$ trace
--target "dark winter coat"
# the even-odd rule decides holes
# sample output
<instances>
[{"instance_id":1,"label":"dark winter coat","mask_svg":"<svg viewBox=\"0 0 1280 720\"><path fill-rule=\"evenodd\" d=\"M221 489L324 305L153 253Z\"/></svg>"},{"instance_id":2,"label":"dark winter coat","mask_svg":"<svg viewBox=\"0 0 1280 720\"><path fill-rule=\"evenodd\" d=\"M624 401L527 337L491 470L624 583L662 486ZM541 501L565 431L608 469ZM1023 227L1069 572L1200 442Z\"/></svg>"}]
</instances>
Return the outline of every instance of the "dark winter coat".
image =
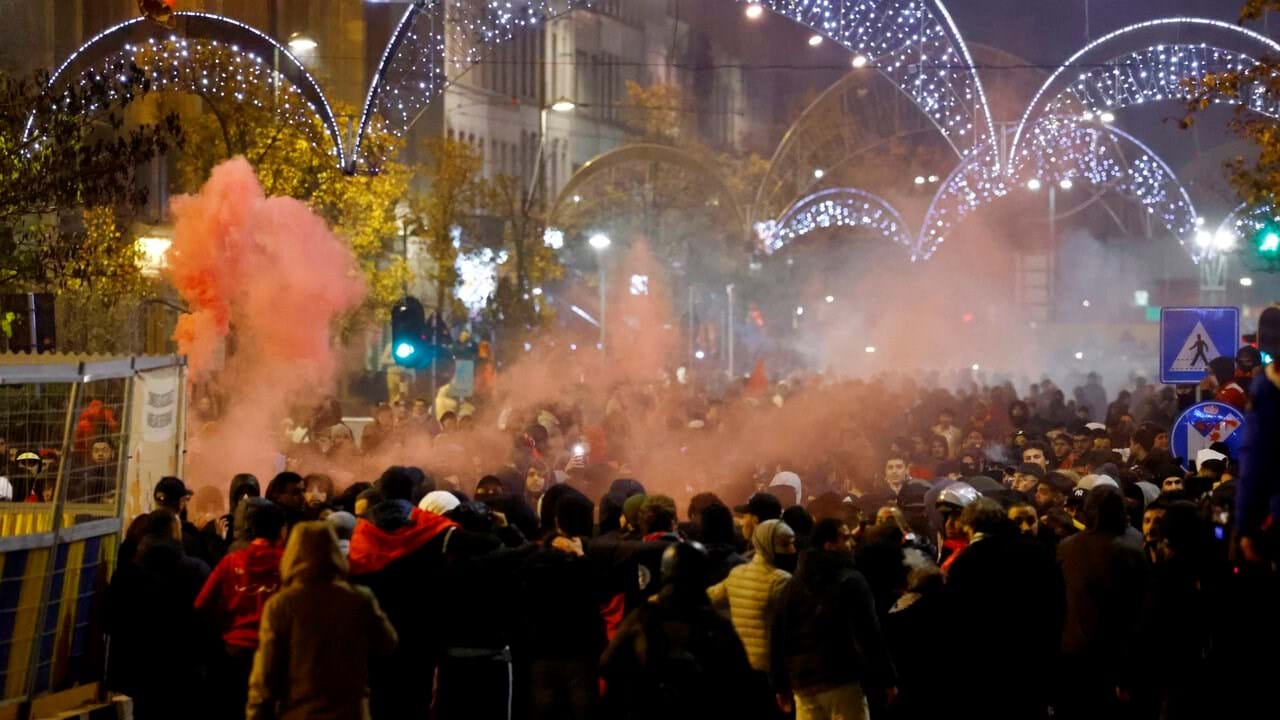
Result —
<instances>
[{"instance_id":1,"label":"dark winter coat","mask_svg":"<svg viewBox=\"0 0 1280 720\"><path fill-rule=\"evenodd\" d=\"M1253 382L1250 393L1251 402L1242 431L1244 435L1243 447L1240 458L1240 475L1236 503L1236 520L1239 533L1260 542L1263 528L1270 516L1273 524L1280 523L1280 442L1275 441L1280 435L1280 369L1272 362ZM1272 537L1280 536L1280 528L1272 527Z\"/></svg>"},{"instance_id":2,"label":"dark winter coat","mask_svg":"<svg viewBox=\"0 0 1280 720\"><path fill-rule=\"evenodd\" d=\"M1013 533L981 537L959 554L948 572L944 595L950 617L963 618L966 628L1016 628L1016 648L1002 641L966 643L965 662L954 668L958 687L973 687L992 677L1001 677L1001 691L994 693L966 694L958 701L975 700L968 712L979 712L990 717L1024 718L1041 717L1050 700L1052 674L1045 670L1055 665L1061 637L1064 602L1062 577L1052 555L1039 542Z\"/></svg>"},{"instance_id":3,"label":"dark winter coat","mask_svg":"<svg viewBox=\"0 0 1280 720\"><path fill-rule=\"evenodd\" d=\"M1068 660L1089 665L1105 676L1119 682L1129 664L1129 656L1143 603L1147 564L1143 553L1120 536L1095 530L1086 530L1062 541L1058 549L1058 559L1064 581L1066 601L1062 638L1062 653Z\"/></svg>"},{"instance_id":4,"label":"dark winter coat","mask_svg":"<svg viewBox=\"0 0 1280 720\"><path fill-rule=\"evenodd\" d=\"M186 556L178 542L145 540L139 545L134 561L122 563L111 580L106 599L106 630L111 639L107 681L108 688L135 697L135 718L171 717L200 690L202 672L201 655L208 648L198 640L202 637L194 608L194 601L210 571L203 561Z\"/></svg>"},{"instance_id":5,"label":"dark winter coat","mask_svg":"<svg viewBox=\"0 0 1280 720\"><path fill-rule=\"evenodd\" d=\"M851 558L824 550L811 550L802 554L795 576L782 592L770 633L771 678L777 691L821 691L856 683L869 682L878 687L892 687L895 683L895 671L882 637L872 595L865 579L853 566Z\"/></svg>"},{"instance_id":6,"label":"dark winter coat","mask_svg":"<svg viewBox=\"0 0 1280 720\"><path fill-rule=\"evenodd\" d=\"M752 681L752 669L732 623L712 608L703 588L691 588L692 592L679 593L669 585L654 599L628 614L601 658L601 670L607 686L606 705L617 720L704 720L715 716L743 720L759 716L761 709L753 706L744 690Z\"/></svg>"}]
</instances>

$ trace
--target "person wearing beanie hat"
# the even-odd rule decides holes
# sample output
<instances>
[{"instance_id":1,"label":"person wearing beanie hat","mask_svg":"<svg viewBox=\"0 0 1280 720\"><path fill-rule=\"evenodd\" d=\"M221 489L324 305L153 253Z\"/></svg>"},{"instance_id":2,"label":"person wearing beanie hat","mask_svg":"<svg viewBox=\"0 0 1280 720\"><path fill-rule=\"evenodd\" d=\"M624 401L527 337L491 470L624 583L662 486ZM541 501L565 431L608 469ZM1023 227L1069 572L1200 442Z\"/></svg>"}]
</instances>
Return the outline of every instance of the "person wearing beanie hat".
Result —
<instances>
[{"instance_id":1,"label":"person wearing beanie hat","mask_svg":"<svg viewBox=\"0 0 1280 720\"><path fill-rule=\"evenodd\" d=\"M1012 489L1022 494L1025 498L1029 499L1033 497L1037 487L1043 480L1046 474L1044 466L1038 463L1024 462L1017 467L1013 482Z\"/></svg>"},{"instance_id":2,"label":"person wearing beanie hat","mask_svg":"<svg viewBox=\"0 0 1280 720\"><path fill-rule=\"evenodd\" d=\"M437 490L426 494L419 503L419 509L428 512L443 516L455 508L460 504L460 500L452 493L447 491Z\"/></svg>"},{"instance_id":3,"label":"person wearing beanie hat","mask_svg":"<svg viewBox=\"0 0 1280 720\"><path fill-rule=\"evenodd\" d=\"M333 526L339 542L339 548L344 557L349 556L350 541L355 529L357 522L355 515L345 511L336 511L328 515L325 520Z\"/></svg>"},{"instance_id":4,"label":"person wearing beanie hat","mask_svg":"<svg viewBox=\"0 0 1280 720\"><path fill-rule=\"evenodd\" d=\"M742 517L742 531L744 538L751 538L758 524L770 520L780 518L783 510L782 504L777 497L769 493L758 493L752 495L746 504L735 507L734 512Z\"/></svg>"},{"instance_id":5,"label":"person wearing beanie hat","mask_svg":"<svg viewBox=\"0 0 1280 720\"><path fill-rule=\"evenodd\" d=\"M623 524L622 529L625 535L629 537L639 537L640 531L640 511L648 496L641 494L637 494L629 497L624 501L622 506Z\"/></svg>"}]
</instances>

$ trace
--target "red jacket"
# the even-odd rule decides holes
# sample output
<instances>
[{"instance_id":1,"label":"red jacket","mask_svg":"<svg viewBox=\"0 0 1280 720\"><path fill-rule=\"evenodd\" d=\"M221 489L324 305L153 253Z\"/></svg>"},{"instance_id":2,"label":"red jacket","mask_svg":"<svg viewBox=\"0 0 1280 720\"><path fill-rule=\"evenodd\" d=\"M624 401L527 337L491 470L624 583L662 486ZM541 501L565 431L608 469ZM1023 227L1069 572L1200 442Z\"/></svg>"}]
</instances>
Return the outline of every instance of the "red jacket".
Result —
<instances>
[{"instance_id":1,"label":"red jacket","mask_svg":"<svg viewBox=\"0 0 1280 720\"><path fill-rule=\"evenodd\" d=\"M245 548L229 554L222 559L209 576L195 602L196 611L211 615L224 640L229 647L256 649L258 645L260 619L266 602L281 587L280 566L283 548L260 538Z\"/></svg>"}]
</instances>

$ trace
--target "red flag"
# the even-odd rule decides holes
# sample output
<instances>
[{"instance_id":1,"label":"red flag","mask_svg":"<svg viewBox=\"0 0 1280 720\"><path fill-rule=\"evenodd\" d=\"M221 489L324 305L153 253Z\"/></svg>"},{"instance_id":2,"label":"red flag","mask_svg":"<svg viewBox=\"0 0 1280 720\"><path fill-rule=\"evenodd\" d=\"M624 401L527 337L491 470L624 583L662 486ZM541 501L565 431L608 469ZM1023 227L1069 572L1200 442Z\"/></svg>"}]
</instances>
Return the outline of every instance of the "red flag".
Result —
<instances>
[{"instance_id":1,"label":"red flag","mask_svg":"<svg viewBox=\"0 0 1280 720\"><path fill-rule=\"evenodd\" d=\"M765 364L763 359L759 359L756 364L746 384L746 394L749 396L754 396L758 397L763 395L767 389L769 383L765 368Z\"/></svg>"}]
</instances>

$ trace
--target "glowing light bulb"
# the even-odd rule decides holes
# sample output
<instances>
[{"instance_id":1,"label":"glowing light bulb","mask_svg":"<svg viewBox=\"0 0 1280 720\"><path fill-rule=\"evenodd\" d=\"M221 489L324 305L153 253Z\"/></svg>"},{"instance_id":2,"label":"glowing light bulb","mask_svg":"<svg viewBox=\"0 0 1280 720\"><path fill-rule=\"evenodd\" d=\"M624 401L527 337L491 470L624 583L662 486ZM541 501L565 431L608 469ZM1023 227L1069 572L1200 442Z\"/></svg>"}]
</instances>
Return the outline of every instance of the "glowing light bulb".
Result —
<instances>
[{"instance_id":1,"label":"glowing light bulb","mask_svg":"<svg viewBox=\"0 0 1280 720\"><path fill-rule=\"evenodd\" d=\"M745 16L751 20L758 20L764 15L764 9L760 4L754 3L747 6L745 10Z\"/></svg>"},{"instance_id":2,"label":"glowing light bulb","mask_svg":"<svg viewBox=\"0 0 1280 720\"><path fill-rule=\"evenodd\" d=\"M813 34L808 40L809 46L813 47L817 47L821 45L823 41L823 37L817 34Z\"/></svg>"},{"instance_id":3,"label":"glowing light bulb","mask_svg":"<svg viewBox=\"0 0 1280 720\"><path fill-rule=\"evenodd\" d=\"M866 67L869 61L865 55L858 54L852 60L852 67L859 69Z\"/></svg>"}]
</instances>

